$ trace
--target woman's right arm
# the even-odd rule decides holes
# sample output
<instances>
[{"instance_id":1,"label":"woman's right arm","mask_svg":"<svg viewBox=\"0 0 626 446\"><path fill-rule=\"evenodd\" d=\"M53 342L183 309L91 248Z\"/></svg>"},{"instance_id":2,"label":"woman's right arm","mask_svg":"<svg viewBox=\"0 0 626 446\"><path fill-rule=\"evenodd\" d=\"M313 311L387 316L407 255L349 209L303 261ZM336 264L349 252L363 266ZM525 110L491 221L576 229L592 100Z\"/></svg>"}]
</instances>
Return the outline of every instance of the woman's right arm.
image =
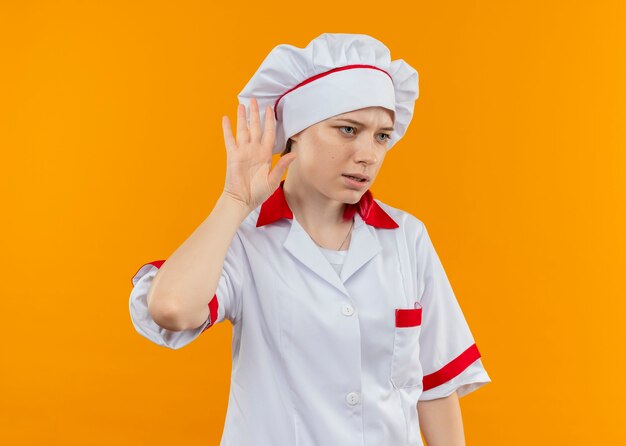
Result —
<instances>
[{"instance_id":1,"label":"woman's right arm","mask_svg":"<svg viewBox=\"0 0 626 446\"><path fill-rule=\"evenodd\" d=\"M216 290L227 251L236 231L249 212L243 205L226 194L221 194L209 216L200 225L176 250L161 266L153 280L147 299L149 313L158 325L169 330L178 331L198 327L206 320L209 314L208 302Z\"/></svg>"},{"instance_id":2,"label":"woman's right arm","mask_svg":"<svg viewBox=\"0 0 626 446\"><path fill-rule=\"evenodd\" d=\"M245 106L238 104L237 141L233 137L228 117L224 116L222 122L227 155L226 184L211 213L162 265L154 278L147 297L148 311L155 322L165 329L177 331L200 327L209 317L208 303L216 291L229 247L237 230L247 215L270 196L277 188L287 167L295 158L295 152L283 155L272 170L272 151L275 138L274 115L269 106L265 112L264 130L262 134L257 102L253 97L250 102L250 129L247 124Z\"/></svg>"}]
</instances>

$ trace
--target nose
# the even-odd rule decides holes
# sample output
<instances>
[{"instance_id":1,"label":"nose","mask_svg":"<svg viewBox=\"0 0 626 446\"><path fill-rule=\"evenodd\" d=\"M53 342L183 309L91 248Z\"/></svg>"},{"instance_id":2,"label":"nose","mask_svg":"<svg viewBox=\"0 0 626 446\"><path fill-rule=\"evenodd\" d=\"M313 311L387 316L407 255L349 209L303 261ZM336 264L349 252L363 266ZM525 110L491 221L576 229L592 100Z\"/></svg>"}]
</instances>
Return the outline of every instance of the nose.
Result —
<instances>
[{"instance_id":1,"label":"nose","mask_svg":"<svg viewBox=\"0 0 626 446\"><path fill-rule=\"evenodd\" d=\"M377 142L372 139L368 137L366 140L360 141L358 143L359 145L357 150L356 159L357 163L374 164L377 162L377 152L379 148L376 146Z\"/></svg>"}]
</instances>

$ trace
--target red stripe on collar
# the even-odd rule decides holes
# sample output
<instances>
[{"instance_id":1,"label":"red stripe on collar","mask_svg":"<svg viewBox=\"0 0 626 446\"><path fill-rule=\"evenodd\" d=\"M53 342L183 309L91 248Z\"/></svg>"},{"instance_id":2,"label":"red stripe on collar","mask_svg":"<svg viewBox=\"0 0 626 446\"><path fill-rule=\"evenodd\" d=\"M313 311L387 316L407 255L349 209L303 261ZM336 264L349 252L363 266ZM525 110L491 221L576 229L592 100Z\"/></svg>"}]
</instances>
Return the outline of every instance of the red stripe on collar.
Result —
<instances>
[{"instance_id":1,"label":"red stripe on collar","mask_svg":"<svg viewBox=\"0 0 626 446\"><path fill-rule=\"evenodd\" d=\"M373 198L372 192L368 189L363 195L357 204L348 204L345 208L343 218L347 220L353 217L357 211L365 223L375 227L391 229L400 227L378 204ZM273 193L261 206L260 212L255 226L258 227L272 223L282 218L293 219L293 214L287 203L284 195L283 186L285 180L282 180L279 187Z\"/></svg>"}]
</instances>

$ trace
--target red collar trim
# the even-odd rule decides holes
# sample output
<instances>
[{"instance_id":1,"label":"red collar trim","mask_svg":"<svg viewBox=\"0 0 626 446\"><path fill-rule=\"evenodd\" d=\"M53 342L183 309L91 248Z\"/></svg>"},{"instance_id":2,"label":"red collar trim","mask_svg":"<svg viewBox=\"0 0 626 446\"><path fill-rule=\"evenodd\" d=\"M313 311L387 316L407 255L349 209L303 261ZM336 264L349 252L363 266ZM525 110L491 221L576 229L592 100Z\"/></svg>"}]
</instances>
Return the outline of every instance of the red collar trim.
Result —
<instances>
[{"instance_id":1,"label":"red collar trim","mask_svg":"<svg viewBox=\"0 0 626 446\"><path fill-rule=\"evenodd\" d=\"M400 227L379 205L373 198L372 192L368 189L357 204L350 204L345 207L343 218L347 220L352 218L357 211L365 223L375 227L391 229ZM282 218L293 219L293 214L288 205L284 195L283 186L285 180L282 180L279 187L273 193L261 206L260 212L255 226L258 227L272 223Z\"/></svg>"}]
</instances>

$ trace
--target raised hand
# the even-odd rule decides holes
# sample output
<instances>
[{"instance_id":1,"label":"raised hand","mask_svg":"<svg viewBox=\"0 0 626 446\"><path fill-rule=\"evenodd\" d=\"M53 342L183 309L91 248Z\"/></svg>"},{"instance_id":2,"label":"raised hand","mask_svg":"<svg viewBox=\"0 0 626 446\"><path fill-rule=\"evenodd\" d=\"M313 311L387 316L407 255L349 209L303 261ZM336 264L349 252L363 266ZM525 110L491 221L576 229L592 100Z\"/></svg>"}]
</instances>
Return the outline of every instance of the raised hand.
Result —
<instances>
[{"instance_id":1,"label":"raised hand","mask_svg":"<svg viewBox=\"0 0 626 446\"><path fill-rule=\"evenodd\" d=\"M273 112L270 106L265 109L264 129L261 136L260 116L257 102L255 98L250 99L250 125L248 129L245 107L242 103L238 105L237 114L237 129L236 142L232 132L228 116L223 116L222 125L227 153L227 167L224 194L229 196L239 201L251 211L267 199L278 187L284 173L289 165L296 157L295 153L291 152L281 157L272 170L272 152L275 141L275 122Z\"/></svg>"}]
</instances>

